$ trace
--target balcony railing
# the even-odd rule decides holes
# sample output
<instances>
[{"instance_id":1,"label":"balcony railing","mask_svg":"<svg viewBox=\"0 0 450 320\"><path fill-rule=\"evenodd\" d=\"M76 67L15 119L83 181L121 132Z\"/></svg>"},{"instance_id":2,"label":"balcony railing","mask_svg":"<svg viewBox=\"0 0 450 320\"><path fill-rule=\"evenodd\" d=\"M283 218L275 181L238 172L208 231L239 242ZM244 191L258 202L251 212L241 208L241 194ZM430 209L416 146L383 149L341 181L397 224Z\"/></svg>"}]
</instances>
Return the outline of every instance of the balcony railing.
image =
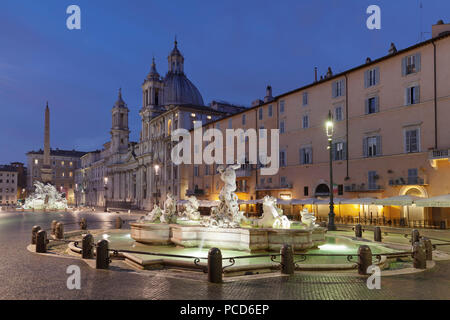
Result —
<instances>
[{"instance_id":1,"label":"balcony railing","mask_svg":"<svg viewBox=\"0 0 450 320\"><path fill-rule=\"evenodd\" d=\"M256 190L277 190L292 189L293 187L294 186L290 183L283 183L285 184L273 185L258 185L256 186Z\"/></svg>"},{"instance_id":2,"label":"balcony railing","mask_svg":"<svg viewBox=\"0 0 450 320\"><path fill-rule=\"evenodd\" d=\"M414 185L425 185L427 184L425 179L421 177L407 177L405 178L401 177L397 179L393 179L389 180L389 185L391 186L395 186Z\"/></svg>"},{"instance_id":3,"label":"balcony railing","mask_svg":"<svg viewBox=\"0 0 450 320\"><path fill-rule=\"evenodd\" d=\"M449 154L449 149L437 149L429 151L429 158L432 159L444 159L448 158Z\"/></svg>"},{"instance_id":4,"label":"balcony railing","mask_svg":"<svg viewBox=\"0 0 450 320\"><path fill-rule=\"evenodd\" d=\"M345 185L344 187L344 191L347 192L371 192L380 191L384 190L383 186L374 184L375 185L369 184L370 185L362 184L353 184L349 185Z\"/></svg>"}]
</instances>

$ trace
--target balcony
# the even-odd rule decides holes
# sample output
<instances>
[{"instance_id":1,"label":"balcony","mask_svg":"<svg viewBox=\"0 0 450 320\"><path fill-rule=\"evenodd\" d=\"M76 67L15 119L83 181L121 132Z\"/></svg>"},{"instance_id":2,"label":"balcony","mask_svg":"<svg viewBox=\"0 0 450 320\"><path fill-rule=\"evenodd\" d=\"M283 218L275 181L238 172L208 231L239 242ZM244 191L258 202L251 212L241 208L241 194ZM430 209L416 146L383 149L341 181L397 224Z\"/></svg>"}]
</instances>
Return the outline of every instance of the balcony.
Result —
<instances>
[{"instance_id":1,"label":"balcony","mask_svg":"<svg viewBox=\"0 0 450 320\"><path fill-rule=\"evenodd\" d=\"M283 183L285 184L273 185L257 185L256 187L256 191L269 190L286 190L294 188L292 187L294 186L290 183Z\"/></svg>"},{"instance_id":2,"label":"balcony","mask_svg":"<svg viewBox=\"0 0 450 320\"><path fill-rule=\"evenodd\" d=\"M389 185L392 186L396 186L415 185L419 185L423 186L427 185L426 179L421 177L404 177L406 178L401 177L397 179L393 179L389 180Z\"/></svg>"},{"instance_id":3,"label":"balcony","mask_svg":"<svg viewBox=\"0 0 450 320\"><path fill-rule=\"evenodd\" d=\"M344 191L347 192L379 192L384 190L383 186L379 185L367 185L363 183L361 184L357 184L345 185L344 187Z\"/></svg>"},{"instance_id":4,"label":"balcony","mask_svg":"<svg viewBox=\"0 0 450 320\"><path fill-rule=\"evenodd\" d=\"M437 161L441 160L445 160L450 161L449 154L450 153L450 149L434 149L429 151L429 157L430 165L435 169L437 169Z\"/></svg>"}]
</instances>

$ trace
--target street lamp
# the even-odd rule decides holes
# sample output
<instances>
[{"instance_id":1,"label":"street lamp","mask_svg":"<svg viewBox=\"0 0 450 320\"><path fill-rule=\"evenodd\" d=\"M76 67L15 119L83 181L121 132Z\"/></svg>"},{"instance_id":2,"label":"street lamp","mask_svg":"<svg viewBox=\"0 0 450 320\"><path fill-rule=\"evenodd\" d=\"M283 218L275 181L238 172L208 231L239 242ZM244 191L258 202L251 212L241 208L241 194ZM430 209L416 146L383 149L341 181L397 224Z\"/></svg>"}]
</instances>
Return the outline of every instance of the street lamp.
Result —
<instances>
[{"instance_id":1,"label":"street lamp","mask_svg":"<svg viewBox=\"0 0 450 320\"><path fill-rule=\"evenodd\" d=\"M107 194L108 186L107 188L108 181L108 177L105 176L104 179L104 211L107 212Z\"/></svg>"},{"instance_id":2,"label":"street lamp","mask_svg":"<svg viewBox=\"0 0 450 320\"><path fill-rule=\"evenodd\" d=\"M334 221L335 217L334 209L333 188L333 180L332 151L332 139L334 131L334 127L332 115L330 109L328 116L328 118L326 122L326 134L328 139L329 159L330 181L330 197L329 206L330 210L329 214L328 229L329 231L333 231L337 229L336 228Z\"/></svg>"}]
</instances>

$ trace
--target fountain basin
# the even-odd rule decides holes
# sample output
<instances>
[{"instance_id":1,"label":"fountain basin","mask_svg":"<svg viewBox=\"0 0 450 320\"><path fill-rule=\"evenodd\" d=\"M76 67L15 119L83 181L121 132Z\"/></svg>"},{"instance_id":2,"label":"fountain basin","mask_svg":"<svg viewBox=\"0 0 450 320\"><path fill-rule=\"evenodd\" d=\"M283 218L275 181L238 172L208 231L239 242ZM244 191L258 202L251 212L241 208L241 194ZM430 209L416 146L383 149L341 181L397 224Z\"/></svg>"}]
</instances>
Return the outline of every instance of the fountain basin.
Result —
<instances>
[{"instance_id":1,"label":"fountain basin","mask_svg":"<svg viewBox=\"0 0 450 320\"><path fill-rule=\"evenodd\" d=\"M325 242L325 238L326 228L319 227L311 230L303 229L282 229L260 228L220 228L172 224L144 223L136 222L138 223L131 223L131 238L141 243L152 244L168 244L172 243L178 246L187 248L204 247L206 248L215 247L222 249L240 250L249 252L266 250L273 251L279 251L283 244L289 244L293 246L294 250L302 250L315 247Z\"/></svg>"}]
</instances>

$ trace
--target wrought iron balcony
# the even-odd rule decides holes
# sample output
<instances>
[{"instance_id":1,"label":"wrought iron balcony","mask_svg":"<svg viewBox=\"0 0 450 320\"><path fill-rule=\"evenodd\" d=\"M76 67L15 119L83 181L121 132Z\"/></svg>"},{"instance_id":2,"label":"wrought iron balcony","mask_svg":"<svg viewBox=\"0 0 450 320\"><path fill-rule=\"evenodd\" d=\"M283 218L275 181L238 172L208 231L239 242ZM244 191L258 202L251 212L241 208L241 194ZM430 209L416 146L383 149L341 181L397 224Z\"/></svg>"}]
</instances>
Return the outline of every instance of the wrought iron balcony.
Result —
<instances>
[{"instance_id":1,"label":"wrought iron balcony","mask_svg":"<svg viewBox=\"0 0 450 320\"><path fill-rule=\"evenodd\" d=\"M361 184L357 184L345 185L344 187L344 191L347 192L373 192L382 191L384 190L383 186L374 184L371 184L367 185L363 183Z\"/></svg>"},{"instance_id":2,"label":"wrought iron balcony","mask_svg":"<svg viewBox=\"0 0 450 320\"><path fill-rule=\"evenodd\" d=\"M273 185L257 185L256 188L257 191L266 190L281 190L292 189L293 187L294 186L290 183L283 183L285 184Z\"/></svg>"},{"instance_id":3,"label":"wrought iron balcony","mask_svg":"<svg viewBox=\"0 0 450 320\"><path fill-rule=\"evenodd\" d=\"M389 180L389 185L392 186L415 185L427 185L426 180L425 178L419 177L405 177L407 178L399 177L401 178L393 179Z\"/></svg>"}]
</instances>

